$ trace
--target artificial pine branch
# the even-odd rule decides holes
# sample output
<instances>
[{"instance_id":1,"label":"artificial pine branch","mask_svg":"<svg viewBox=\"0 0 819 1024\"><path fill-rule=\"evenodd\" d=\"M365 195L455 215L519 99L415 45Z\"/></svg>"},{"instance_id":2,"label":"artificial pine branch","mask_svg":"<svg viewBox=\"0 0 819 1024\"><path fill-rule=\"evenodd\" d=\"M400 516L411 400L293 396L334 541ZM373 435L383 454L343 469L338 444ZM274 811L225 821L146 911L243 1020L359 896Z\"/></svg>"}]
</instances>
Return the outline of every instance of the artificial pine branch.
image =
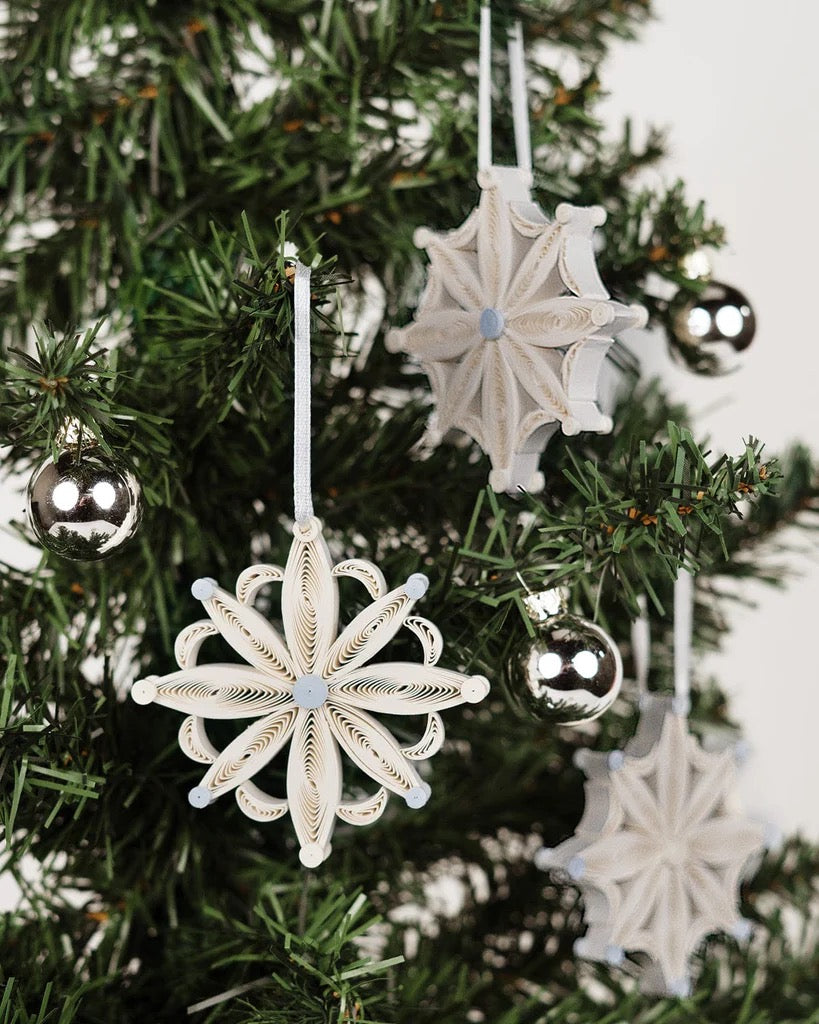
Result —
<instances>
[{"instance_id":1,"label":"artificial pine branch","mask_svg":"<svg viewBox=\"0 0 819 1024\"><path fill-rule=\"evenodd\" d=\"M0 407L4 409L3 427L14 444L13 452L30 453L35 446L41 450L47 444L54 459L58 455L60 433L73 420L88 434L93 435L102 451L112 453L111 442L127 447L136 456L149 453L155 458L168 454L169 444L165 429L170 422L141 408L122 404L121 396L127 389L127 371L119 365L119 352L114 348L109 354L98 342L104 322L100 321L86 332L69 331L59 338L50 329L36 334L35 356L16 349L9 350L13 360L0 363L3 378L0 387Z\"/></svg>"},{"instance_id":2,"label":"artificial pine branch","mask_svg":"<svg viewBox=\"0 0 819 1024\"><path fill-rule=\"evenodd\" d=\"M557 585L578 586L583 576L602 581L610 572L616 583L615 593L636 617L639 613L637 594L648 593L661 616L666 612L655 590L654 570L673 580L679 571L701 572L704 564L712 565L717 557L728 558L724 532L728 517L739 514L739 501L750 495L771 493L780 475L775 465L763 462L759 443L747 442L745 452L736 459L723 455L708 464L706 451L695 442L689 430L668 422L666 441L632 440L630 449L618 463L609 461L604 474L597 462L587 459L582 462L568 449L568 465L561 471L573 490L571 506L548 499L530 499L526 504L527 515L521 515L519 509L488 491L480 494L471 524L486 524L479 535L470 527L461 553L467 566L484 567L475 589L464 588L465 597L474 595L494 608L506 601L515 601L529 625L521 600L525 588L544 589ZM484 500L490 505L490 520L483 510Z\"/></svg>"}]
</instances>

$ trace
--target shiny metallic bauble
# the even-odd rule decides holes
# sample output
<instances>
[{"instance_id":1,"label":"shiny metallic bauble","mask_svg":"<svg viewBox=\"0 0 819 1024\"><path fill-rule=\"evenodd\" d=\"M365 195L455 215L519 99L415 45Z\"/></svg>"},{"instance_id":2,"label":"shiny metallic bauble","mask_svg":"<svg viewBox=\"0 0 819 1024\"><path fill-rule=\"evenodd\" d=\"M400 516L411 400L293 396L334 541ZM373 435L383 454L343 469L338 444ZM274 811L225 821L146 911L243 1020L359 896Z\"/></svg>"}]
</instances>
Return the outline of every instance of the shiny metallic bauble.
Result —
<instances>
[{"instance_id":1,"label":"shiny metallic bauble","mask_svg":"<svg viewBox=\"0 0 819 1024\"><path fill-rule=\"evenodd\" d=\"M142 514L142 496L140 486L134 475L118 463L116 459L94 447L78 448L73 446L62 451L55 463L50 457L36 469L28 485L27 500L30 522L40 542L49 550L63 557L79 561L94 561L115 553L136 533Z\"/></svg>"},{"instance_id":2,"label":"shiny metallic bauble","mask_svg":"<svg viewBox=\"0 0 819 1024\"><path fill-rule=\"evenodd\" d=\"M674 359L693 372L704 375L717 376L732 372L740 366L740 354L752 343L756 330L756 319L752 308L746 297L737 289L717 281L711 281L699 296L688 300L673 312L669 334L669 349Z\"/></svg>"},{"instance_id":3,"label":"shiny metallic bauble","mask_svg":"<svg viewBox=\"0 0 819 1024\"><path fill-rule=\"evenodd\" d=\"M522 716L561 724L574 725L591 720L601 715L612 705L620 690L623 675L621 658L617 646L604 631L592 623L564 611L532 623L536 632L535 638L525 637L511 654L506 666L505 677L506 691L512 707Z\"/></svg>"}]
</instances>

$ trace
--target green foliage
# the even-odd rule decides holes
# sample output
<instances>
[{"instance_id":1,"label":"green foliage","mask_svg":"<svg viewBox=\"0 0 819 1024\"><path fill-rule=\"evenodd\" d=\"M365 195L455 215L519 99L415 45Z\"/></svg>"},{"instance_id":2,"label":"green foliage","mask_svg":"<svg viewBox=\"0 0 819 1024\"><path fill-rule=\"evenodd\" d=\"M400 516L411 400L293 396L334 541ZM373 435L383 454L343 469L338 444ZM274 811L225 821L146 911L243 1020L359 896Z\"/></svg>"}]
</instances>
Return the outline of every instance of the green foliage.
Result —
<instances>
[{"instance_id":1,"label":"green foliage","mask_svg":"<svg viewBox=\"0 0 819 1024\"><path fill-rule=\"evenodd\" d=\"M51 332L36 335L36 356L12 348L15 361L0 364L5 376L0 387L0 399L4 413L4 427L18 448L42 447L45 438L50 439L52 455L56 459L59 433L72 420L96 438L102 450L111 453L110 440L131 448L135 454L152 452L157 456L167 455L169 445L163 429L167 421L146 411L145 407L136 408L121 404L120 396L126 386L127 370L118 366L118 351L114 348L109 355L101 348L93 348L103 325L102 321L82 334L70 331L59 339Z\"/></svg>"},{"instance_id":2,"label":"green foliage","mask_svg":"<svg viewBox=\"0 0 819 1024\"><path fill-rule=\"evenodd\" d=\"M623 439L631 446L625 454L615 446L604 472L591 458L581 462L571 450L567 451L569 465L561 471L577 496L574 509L554 501L528 498L529 516L521 516L518 508L487 490L479 496L462 553L466 562L484 566L476 592L482 601L496 607L506 601L515 601L522 609L521 592L528 585L537 590L560 584L574 587L595 579L601 588L609 572L616 583L612 598L624 601L635 618L639 613L638 594L648 593L660 615L666 614L654 588L658 571L673 579L681 569L697 573L719 555L727 559L728 551L724 534L729 516L739 514L739 501L747 495L770 494L780 475L775 467L761 462L761 446L749 442L743 455L733 459L723 454L710 465L703 450L694 440L689 430L669 421L666 428L667 440ZM491 519L478 538L476 527L487 519L482 513L485 499L491 508ZM631 399L640 404L644 397L638 392Z\"/></svg>"},{"instance_id":3,"label":"green foliage","mask_svg":"<svg viewBox=\"0 0 819 1024\"><path fill-rule=\"evenodd\" d=\"M237 402L252 403L255 408L282 403L290 365L282 348L293 331L292 265L283 255L288 237L288 221L285 212L277 217L278 236L276 246L269 255L261 255L244 212L241 217L242 236L231 234L210 223L210 244L203 253L187 247L183 255L183 272L170 288L149 280L144 283L152 298L145 314L146 323L163 335L172 351L165 356L163 371L174 373L174 379L198 392L197 407L216 414L217 423L225 420ZM341 326L320 309L342 281L330 274L335 260L323 261L317 252L300 252L299 257L312 267L311 290L316 309L317 340L323 330L335 340ZM211 428L206 420L200 436Z\"/></svg>"},{"instance_id":4,"label":"green foliage","mask_svg":"<svg viewBox=\"0 0 819 1024\"><path fill-rule=\"evenodd\" d=\"M98 799L108 766L93 745L89 750L88 738L101 724L101 702L86 690L79 665L93 652L100 623L89 617L82 621L76 616L77 594L61 594L50 578L27 580L23 575L7 569L0 592L0 636L4 665L0 711L0 818L4 838L15 836L14 849L6 851L13 866L38 839L38 828L48 829L62 817L78 822L90 803Z\"/></svg>"},{"instance_id":5,"label":"green foliage","mask_svg":"<svg viewBox=\"0 0 819 1024\"><path fill-rule=\"evenodd\" d=\"M384 0L370 9L346 1L220 4L187 9L137 0L116 4L40 0L35 5L11 1L0 79L0 115L9 127L0 165L0 193L8 201L0 225L5 276L0 285L0 307L8 332L21 343L26 323L43 318L62 325L141 303L132 286L143 277L161 281L190 247L210 246L210 220L229 225L244 208L263 248L275 248L277 211L289 208L297 224L291 239L305 249L318 246L348 272L367 265L396 292L419 259L411 238L417 224L456 225L472 205L476 141L474 62L478 0L413 3ZM593 111L599 89L595 68L613 37L629 37L649 13L642 0L590 0L581 4L494 4L494 31L500 45L512 17L523 15L529 39L541 38L574 51L583 67L581 82L567 87L544 59L534 59L541 88L533 100L533 145L544 153L540 197L548 208L563 199L604 201L613 213L612 240L656 204L645 192L633 207L628 178L662 154L656 135L642 152L634 152L628 137L611 148L602 143ZM654 212L656 236L673 235L667 260L649 268L674 274L673 257L717 236L702 220L687 222L678 188ZM616 284L638 291L644 249L629 231L631 250L618 255L622 271ZM508 85L500 78L495 124L507 123ZM496 143L498 160L509 159L513 139L500 126Z\"/></svg>"},{"instance_id":6,"label":"green foliage","mask_svg":"<svg viewBox=\"0 0 819 1024\"><path fill-rule=\"evenodd\" d=\"M4 1024L67 1024L75 1019L84 993L92 991L97 985L83 985L82 989L64 999L61 1006L56 1008L52 983L48 982L45 986L40 1000L31 1005L36 1007L30 1010L20 998L13 978L3 986L0 1001L0 1021Z\"/></svg>"},{"instance_id":7,"label":"green foliage","mask_svg":"<svg viewBox=\"0 0 819 1024\"><path fill-rule=\"evenodd\" d=\"M372 1012L370 994L385 985L387 971L403 962L401 955L378 961L358 955L356 944L380 922L380 918L366 912L367 899L360 893L347 894L337 885L311 906L312 918L297 935L288 924L288 910L273 891L255 908L256 928L236 921L229 922L237 952L226 952L218 965L242 963L263 974L252 987L265 990L253 998L254 1008L240 1018L247 1024L299 1024L320 1021L334 1024L352 1020L377 1023ZM305 914L311 887L308 875L302 890L301 915Z\"/></svg>"},{"instance_id":8,"label":"green foliage","mask_svg":"<svg viewBox=\"0 0 819 1024\"><path fill-rule=\"evenodd\" d=\"M0 810L5 868L23 889L24 907L0 920L0 1023L138 1024L385 1021L391 1024L584 1024L588 1022L816 1024L816 952L785 933L789 917L813 928L817 850L795 840L767 859L746 891L744 912L762 925L762 938L749 950L717 936L701 954L702 979L690 1001L639 997L621 974L577 965L570 948L583 927L578 894L533 869L531 851L567 837L579 818L583 781L571 758L578 746L623 747L636 720L628 700L581 734L514 719L498 695L449 715L449 740L434 762L434 800L412 816L394 802L368 830L339 825L332 856L317 877L301 872L289 823L256 826L229 799L198 815L184 798L200 771L178 752L174 715L123 699L134 677L169 670L175 634L201 613L188 591L192 578L215 574L228 586L249 562L286 559L292 483L292 289L285 242L313 267L314 496L335 554L375 558L390 582L422 568L433 581L423 609L445 634L447 665L476 667L497 681L510 647L525 634L521 594L560 579L571 583L576 609L603 621L624 648L637 592L652 594L653 679L660 690L671 685L671 587L679 565L698 566L696 645L716 646L722 633L725 580L782 579L775 541L783 524L816 525L819 477L806 449L765 460L756 440L731 459L694 440L685 410L628 374L613 434L553 440L544 458L548 489L539 498L486 495L487 460L470 444L425 447L429 388L419 368L384 350L384 330L407 320L424 282L414 229L456 227L475 204L477 0L237 0L205 0L188 8L165 0L11 0L0 44L0 307L2 471L25 471L56 446L65 418L74 418L137 472L149 502L138 541L102 565L74 564L46 554L32 573L0 566ZM678 182L658 192L634 183L663 156L663 136L604 142L597 114L600 63L613 39L632 37L651 12L643 0L495 0L492 20L499 58L510 21L522 17L529 50L536 197L548 213L560 201L604 204L608 213L600 271L618 297L644 301L659 324L670 316L666 301L644 294L653 274L685 295L700 288L680 271L686 254L722 242L722 230ZM697 679L692 720L699 731L732 728L720 689ZM499 72L495 92L496 158L512 162L508 85ZM270 791L284 792L283 766L270 765ZM459 894L455 909L441 896L448 884Z\"/></svg>"}]
</instances>

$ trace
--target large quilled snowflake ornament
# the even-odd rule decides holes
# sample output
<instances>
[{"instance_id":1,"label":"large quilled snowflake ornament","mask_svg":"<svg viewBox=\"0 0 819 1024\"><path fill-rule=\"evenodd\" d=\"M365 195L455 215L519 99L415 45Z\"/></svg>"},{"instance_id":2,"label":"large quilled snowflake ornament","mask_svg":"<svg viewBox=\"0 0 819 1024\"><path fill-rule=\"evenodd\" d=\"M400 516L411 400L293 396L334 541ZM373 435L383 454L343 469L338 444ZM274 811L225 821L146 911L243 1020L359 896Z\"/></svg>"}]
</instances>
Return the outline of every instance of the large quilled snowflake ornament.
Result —
<instances>
[{"instance_id":1,"label":"large quilled snowflake ornament","mask_svg":"<svg viewBox=\"0 0 819 1024\"><path fill-rule=\"evenodd\" d=\"M535 861L545 869L559 869L578 885L584 895L588 932L576 945L579 956L620 965L628 952L641 954L641 983L645 990L680 996L690 993L689 958L707 934L725 930L739 939L748 938L751 926L738 913L738 889L749 860L763 849L765 828L742 815L735 798L735 752L731 749L718 753L705 752L688 730L686 717L674 713L670 701L654 699L641 719L640 729L624 750L606 754L585 751L580 762L587 775L585 811L574 836L552 850L539 850Z\"/></svg>"},{"instance_id":2,"label":"large quilled snowflake ornament","mask_svg":"<svg viewBox=\"0 0 819 1024\"><path fill-rule=\"evenodd\" d=\"M436 401L438 439L455 427L472 436L489 456L492 466L489 481L495 491L540 490L545 480L537 468L540 454L558 426L567 434L611 431L613 421L601 412L597 403L600 370L615 335L625 329L646 324L645 309L612 301L596 269L592 238L594 229L606 220L601 207L580 208L561 203L552 224L530 198L528 177L517 168L492 167L479 173L480 203L460 228L440 235L423 228L415 233L416 244L427 251L430 262L428 282L412 325L390 332L387 347L417 356L428 375Z\"/></svg>"},{"instance_id":3,"label":"large quilled snowflake ornament","mask_svg":"<svg viewBox=\"0 0 819 1024\"><path fill-rule=\"evenodd\" d=\"M301 863L313 868L329 857L336 818L360 826L375 821L385 810L389 791L401 795L412 809L425 805L431 789L419 774L415 764L434 755L443 743L444 731L439 712L463 703L479 703L489 692L488 680L436 667L443 647L440 631L428 620L409 614L428 588L427 577L415 573L401 586L389 592L379 568L364 560L350 560L333 565L318 519L296 527L286 568L265 564L248 567L238 578L235 598L210 579L197 580L191 588L210 616L185 628L177 638L175 652L180 671L135 682L131 697L140 704L156 703L187 714L179 732L179 744L187 756L210 767L188 797L193 806L202 808L232 790L243 813L262 823L280 818L289 810L300 845ZM372 602L339 633L339 577L354 578L368 589ZM371 662L405 625L418 637L424 655L421 663ZM372 714L427 715L426 728L419 742L404 748ZM285 799L266 794L251 779L290 742ZM372 796L352 802L343 800L342 752L380 787ZM284 638L253 605L260 588L281 581ZM248 664L197 664L202 641L219 633ZM249 725L221 752L209 741L205 719L252 719Z\"/></svg>"}]
</instances>

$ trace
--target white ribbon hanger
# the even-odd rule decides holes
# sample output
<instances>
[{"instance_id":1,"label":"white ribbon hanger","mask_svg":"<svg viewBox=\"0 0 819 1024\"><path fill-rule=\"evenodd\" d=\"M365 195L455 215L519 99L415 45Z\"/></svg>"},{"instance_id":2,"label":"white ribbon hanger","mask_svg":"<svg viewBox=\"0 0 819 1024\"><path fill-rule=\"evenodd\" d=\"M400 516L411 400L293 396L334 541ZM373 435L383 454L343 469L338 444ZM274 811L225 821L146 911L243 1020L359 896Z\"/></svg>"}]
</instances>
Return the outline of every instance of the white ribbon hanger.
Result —
<instances>
[{"instance_id":1,"label":"white ribbon hanger","mask_svg":"<svg viewBox=\"0 0 819 1024\"><path fill-rule=\"evenodd\" d=\"M509 68L514 132L517 158L517 168L531 178L532 163L522 26L518 20L508 34ZM491 14L489 5L485 4L481 9L479 64L478 127L478 170L488 170L492 165L491 81L492 67Z\"/></svg>"}]
</instances>

